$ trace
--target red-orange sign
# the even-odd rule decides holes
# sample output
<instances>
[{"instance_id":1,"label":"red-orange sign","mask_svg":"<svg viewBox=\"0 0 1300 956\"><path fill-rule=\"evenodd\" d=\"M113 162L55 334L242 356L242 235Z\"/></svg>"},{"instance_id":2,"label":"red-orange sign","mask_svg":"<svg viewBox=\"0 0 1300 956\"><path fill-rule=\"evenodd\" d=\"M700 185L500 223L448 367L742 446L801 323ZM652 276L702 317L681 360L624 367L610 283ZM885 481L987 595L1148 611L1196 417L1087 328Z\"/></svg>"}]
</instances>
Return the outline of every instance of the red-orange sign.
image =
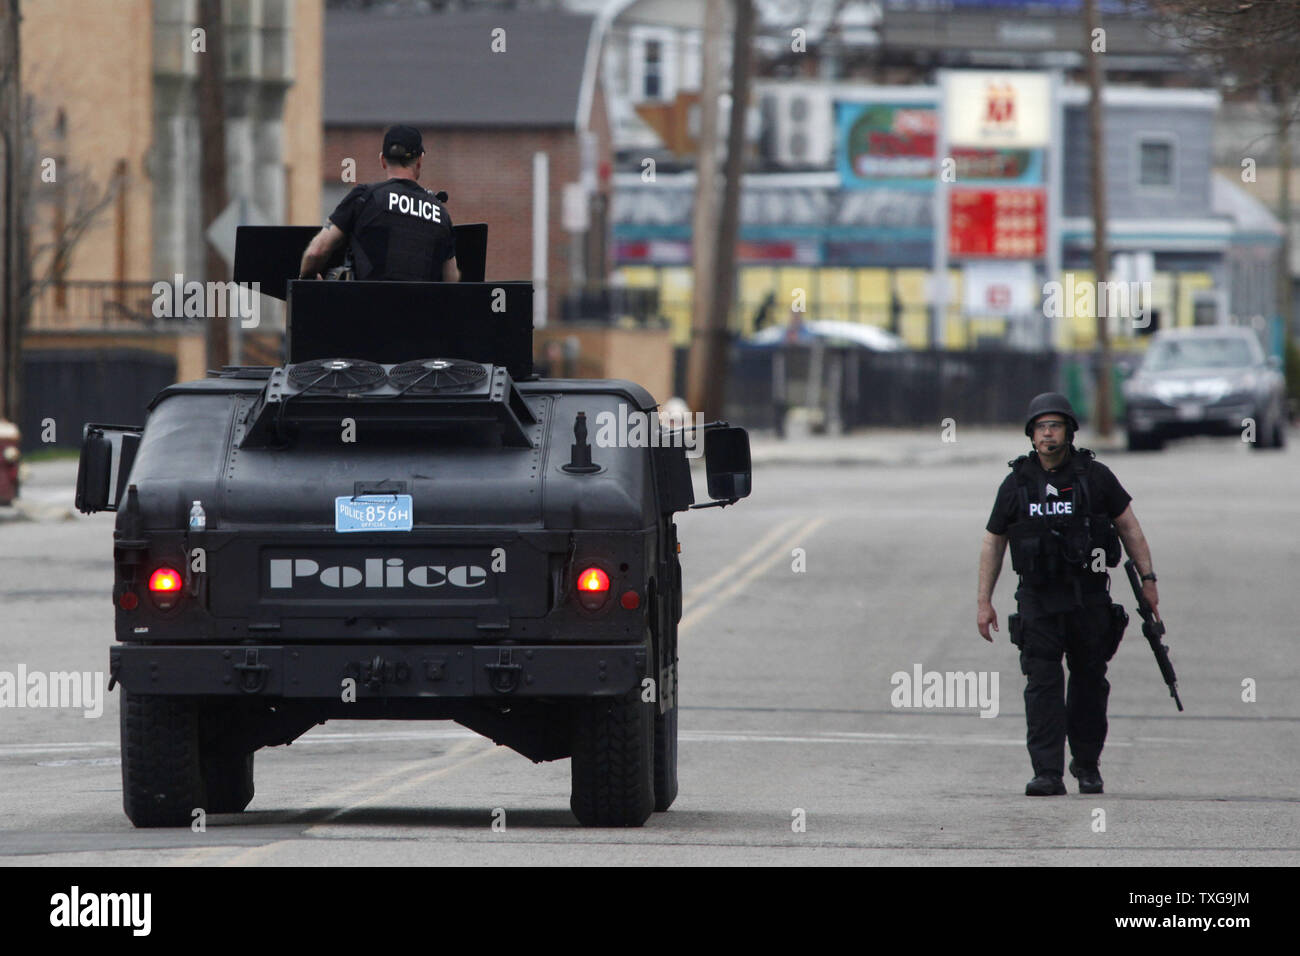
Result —
<instances>
[{"instance_id":1,"label":"red-orange sign","mask_svg":"<svg viewBox=\"0 0 1300 956\"><path fill-rule=\"evenodd\" d=\"M951 188L949 195L949 250L952 257L1015 259L1041 258L1044 254L1046 243L1046 203L1043 189L973 189Z\"/></svg>"}]
</instances>

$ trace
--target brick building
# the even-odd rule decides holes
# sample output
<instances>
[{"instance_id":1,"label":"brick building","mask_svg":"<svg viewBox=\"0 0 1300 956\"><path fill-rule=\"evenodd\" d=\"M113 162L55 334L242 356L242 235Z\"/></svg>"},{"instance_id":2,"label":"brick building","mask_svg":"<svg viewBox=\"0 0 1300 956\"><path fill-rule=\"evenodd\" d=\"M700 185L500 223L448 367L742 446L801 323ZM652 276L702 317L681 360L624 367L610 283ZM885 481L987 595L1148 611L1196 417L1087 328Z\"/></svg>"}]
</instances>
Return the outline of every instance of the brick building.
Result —
<instances>
[{"instance_id":1,"label":"brick building","mask_svg":"<svg viewBox=\"0 0 1300 956\"><path fill-rule=\"evenodd\" d=\"M378 14L374 12L329 10L326 22L322 219L355 183L345 176L354 160L356 182L374 181L383 176L378 157L384 128L398 122L420 128L427 149L421 183L430 189L447 191L452 221L489 223L487 279L532 279L538 289L547 289L545 316L556 316L564 294L606 280L611 176L611 141L598 69L603 23L598 17L553 12L427 13ZM537 153L546 156L544 232L535 234L534 197Z\"/></svg>"}]
</instances>

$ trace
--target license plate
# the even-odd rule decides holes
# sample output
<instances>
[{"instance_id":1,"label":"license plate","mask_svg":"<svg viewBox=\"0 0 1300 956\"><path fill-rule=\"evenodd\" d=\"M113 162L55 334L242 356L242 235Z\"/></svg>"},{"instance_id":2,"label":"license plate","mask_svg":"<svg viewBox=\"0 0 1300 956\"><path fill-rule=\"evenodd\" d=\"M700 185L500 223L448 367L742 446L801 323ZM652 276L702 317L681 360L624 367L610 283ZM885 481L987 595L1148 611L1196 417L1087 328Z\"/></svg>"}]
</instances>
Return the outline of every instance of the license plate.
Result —
<instances>
[{"instance_id":1,"label":"license plate","mask_svg":"<svg viewBox=\"0 0 1300 956\"><path fill-rule=\"evenodd\" d=\"M1203 407L1195 403L1183 403L1178 406L1178 417L1182 420L1193 420L1201 418L1203 414Z\"/></svg>"},{"instance_id":2,"label":"license plate","mask_svg":"<svg viewBox=\"0 0 1300 956\"><path fill-rule=\"evenodd\" d=\"M413 526L413 510L412 495L393 495L336 496L335 528L338 533L355 532L411 531Z\"/></svg>"}]
</instances>

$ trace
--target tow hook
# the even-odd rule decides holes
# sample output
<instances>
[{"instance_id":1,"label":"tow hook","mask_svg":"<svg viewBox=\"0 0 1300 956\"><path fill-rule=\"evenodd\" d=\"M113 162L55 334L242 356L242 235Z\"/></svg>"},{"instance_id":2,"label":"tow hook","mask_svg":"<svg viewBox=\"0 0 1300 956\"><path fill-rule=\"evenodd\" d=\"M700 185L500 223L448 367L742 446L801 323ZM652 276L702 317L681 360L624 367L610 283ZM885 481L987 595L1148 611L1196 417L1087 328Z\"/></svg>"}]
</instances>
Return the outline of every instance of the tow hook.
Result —
<instances>
[{"instance_id":1,"label":"tow hook","mask_svg":"<svg viewBox=\"0 0 1300 956\"><path fill-rule=\"evenodd\" d=\"M370 662L358 666L361 681L372 691L379 692L385 683L405 683L410 676L409 667L405 662L397 662L385 661L380 655L376 655Z\"/></svg>"},{"instance_id":2,"label":"tow hook","mask_svg":"<svg viewBox=\"0 0 1300 956\"><path fill-rule=\"evenodd\" d=\"M259 662L259 650L255 648L246 648L244 662L232 665L238 673L241 690L249 694L255 694L261 692L266 686L270 666Z\"/></svg>"},{"instance_id":3,"label":"tow hook","mask_svg":"<svg viewBox=\"0 0 1300 956\"><path fill-rule=\"evenodd\" d=\"M489 683L493 690L502 694L511 694L518 688L523 667L512 662L512 651L508 648L500 648L498 663L485 665L489 679Z\"/></svg>"}]
</instances>

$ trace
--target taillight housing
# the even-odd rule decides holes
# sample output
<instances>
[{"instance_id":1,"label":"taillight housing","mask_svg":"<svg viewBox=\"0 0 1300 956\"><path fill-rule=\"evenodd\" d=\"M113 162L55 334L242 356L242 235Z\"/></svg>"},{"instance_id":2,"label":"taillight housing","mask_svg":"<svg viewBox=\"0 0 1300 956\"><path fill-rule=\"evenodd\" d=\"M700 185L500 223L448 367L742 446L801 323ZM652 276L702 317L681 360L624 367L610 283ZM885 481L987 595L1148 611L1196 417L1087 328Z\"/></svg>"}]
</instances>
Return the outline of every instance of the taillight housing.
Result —
<instances>
[{"instance_id":1,"label":"taillight housing","mask_svg":"<svg viewBox=\"0 0 1300 956\"><path fill-rule=\"evenodd\" d=\"M161 610L166 610L175 606L179 599L183 586L183 580L181 574L173 568L163 566L154 570L150 576L148 583L148 589L155 605Z\"/></svg>"},{"instance_id":2,"label":"taillight housing","mask_svg":"<svg viewBox=\"0 0 1300 956\"><path fill-rule=\"evenodd\" d=\"M610 582L608 574L598 566L589 566L579 573L576 588L580 604L588 610L596 610L602 607L608 600L610 593Z\"/></svg>"}]
</instances>

